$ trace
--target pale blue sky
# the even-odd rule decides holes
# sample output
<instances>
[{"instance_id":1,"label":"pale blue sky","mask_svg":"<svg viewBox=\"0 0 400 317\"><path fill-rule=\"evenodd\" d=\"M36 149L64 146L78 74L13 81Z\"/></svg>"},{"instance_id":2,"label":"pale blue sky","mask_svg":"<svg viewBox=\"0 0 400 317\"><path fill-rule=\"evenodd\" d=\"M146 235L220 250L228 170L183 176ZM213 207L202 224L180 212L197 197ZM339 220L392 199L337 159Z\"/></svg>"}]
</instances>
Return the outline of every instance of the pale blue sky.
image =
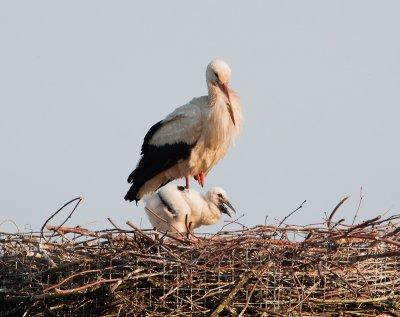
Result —
<instances>
[{"instance_id":1,"label":"pale blue sky","mask_svg":"<svg viewBox=\"0 0 400 317\"><path fill-rule=\"evenodd\" d=\"M0 145L0 219L13 219L22 229L27 224L38 229L48 215L69 199L82 195L85 200L69 225L107 226L106 218L110 217L121 224L130 219L147 226L142 204L137 207L124 201L123 197L128 188L126 178L138 161L141 142L148 128L175 108L206 92L205 67L213 57L223 57L232 67L232 86L242 98L245 120L244 129L235 147L207 178L206 188L217 185L226 189L238 211L245 214L242 220L246 225L262 224L267 214L271 220L283 217L306 198L308 203L290 222L295 223L317 222L345 195L352 195L337 216L351 219L357 204L360 185L364 188L365 201L361 210L361 219L389 209L395 214L400 208L400 142L400 1L280 1L66 1L0 1ZM4 224L0 230L12 229Z\"/></svg>"}]
</instances>

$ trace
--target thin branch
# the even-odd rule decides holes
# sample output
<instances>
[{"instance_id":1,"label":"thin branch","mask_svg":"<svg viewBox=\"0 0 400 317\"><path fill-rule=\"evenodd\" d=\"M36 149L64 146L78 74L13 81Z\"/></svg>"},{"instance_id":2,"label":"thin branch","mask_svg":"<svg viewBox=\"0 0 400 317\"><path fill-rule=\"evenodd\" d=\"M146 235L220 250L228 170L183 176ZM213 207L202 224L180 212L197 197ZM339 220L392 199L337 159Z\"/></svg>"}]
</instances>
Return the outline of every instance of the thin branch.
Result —
<instances>
[{"instance_id":1,"label":"thin branch","mask_svg":"<svg viewBox=\"0 0 400 317\"><path fill-rule=\"evenodd\" d=\"M78 206L82 199L81 197L76 197L78 198L75 198L66 203L55 212L46 220L41 228L40 232L43 239L45 239L44 234L43 236L43 231L49 221L53 218L67 206L72 203L76 201L77 201L73 209L66 219L65 219L59 227L66 223L66 222L72 215ZM53 237L51 236L49 240Z\"/></svg>"},{"instance_id":2,"label":"thin branch","mask_svg":"<svg viewBox=\"0 0 400 317\"><path fill-rule=\"evenodd\" d=\"M361 205L363 198L362 192L363 188L361 186L360 189L359 200L358 204L354 217L351 224L354 225L354 223L358 215Z\"/></svg>"},{"instance_id":3,"label":"thin branch","mask_svg":"<svg viewBox=\"0 0 400 317\"><path fill-rule=\"evenodd\" d=\"M284 222L284 221L294 214L296 212L302 208L303 208L303 206L306 202L306 200L304 200L298 207L286 216L283 219L278 225L277 227L280 227Z\"/></svg>"},{"instance_id":4,"label":"thin branch","mask_svg":"<svg viewBox=\"0 0 400 317\"><path fill-rule=\"evenodd\" d=\"M118 230L123 231L123 229L122 229L114 223L112 219L108 217L107 220L111 223L114 228Z\"/></svg>"},{"instance_id":5,"label":"thin branch","mask_svg":"<svg viewBox=\"0 0 400 317\"><path fill-rule=\"evenodd\" d=\"M335 207L330 214L329 219L328 217L327 224L328 228L331 228L331 221L334 215L339 208L349 197L347 196L348 197L344 197Z\"/></svg>"}]
</instances>

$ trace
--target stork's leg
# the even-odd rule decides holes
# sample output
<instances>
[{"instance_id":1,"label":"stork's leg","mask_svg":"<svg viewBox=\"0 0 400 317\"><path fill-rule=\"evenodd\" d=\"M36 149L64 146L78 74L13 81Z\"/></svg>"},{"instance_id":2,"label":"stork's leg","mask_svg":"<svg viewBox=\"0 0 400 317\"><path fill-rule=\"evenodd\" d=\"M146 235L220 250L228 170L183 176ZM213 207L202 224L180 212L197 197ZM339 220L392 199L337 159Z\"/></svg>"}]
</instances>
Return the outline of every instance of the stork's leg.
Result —
<instances>
[{"instance_id":1,"label":"stork's leg","mask_svg":"<svg viewBox=\"0 0 400 317\"><path fill-rule=\"evenodd\" d=\"M186 181L186 189L189 189L190 187L190 180L189 176L187 176L185 177Z\"/></svg>"},{"instance_id":2,"label":"stork's leg","mask_svg":"<svg viewBox=\"0 0 400 317\"><path fill-rule=\"evenodd\" d=\"M202 186L200 187L204 187L205 181L205 174L202 172L201 171L198 175L194 176L195 180Z\"/></svg>"},{"instance_id":3,"label":"stork's leg","mask_svg":"<svg viewBox=\"0 0 400 317\"><path fill-rule=\"evenodd\" d=\"M205 181L205 174L202 172L199 174L201 182L201 186L204 187Z\"/></svg>"}]
</instances>

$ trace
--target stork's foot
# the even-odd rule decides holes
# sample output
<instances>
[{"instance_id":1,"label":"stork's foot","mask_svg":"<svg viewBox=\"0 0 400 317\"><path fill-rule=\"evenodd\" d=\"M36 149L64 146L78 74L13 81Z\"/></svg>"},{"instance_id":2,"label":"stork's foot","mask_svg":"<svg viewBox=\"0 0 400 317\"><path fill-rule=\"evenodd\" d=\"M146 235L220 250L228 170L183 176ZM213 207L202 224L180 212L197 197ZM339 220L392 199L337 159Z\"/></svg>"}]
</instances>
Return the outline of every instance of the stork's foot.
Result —
<instances>
[{"instance_id":1,"label":"stork's foot","mask_svg":"<svg viewBox=\"0 0 400 317\"><path fill-rule=\"evenodd\" d=\"M204 187L205 181L205 174L202 172L198 174L199 175L194 176L194 179L198 182L201 187Z\"/></svg>"},{"instance_id":2,"label":"stork's foot","mask_svg":"<svg viewBox=\"0 0 400 317\"><path fill-rule=\"evenodd\" d=\"M186 183L186 189L189 189L190 187L190 180L188 176L185 177Z\"/></svg>"}]
</instances>

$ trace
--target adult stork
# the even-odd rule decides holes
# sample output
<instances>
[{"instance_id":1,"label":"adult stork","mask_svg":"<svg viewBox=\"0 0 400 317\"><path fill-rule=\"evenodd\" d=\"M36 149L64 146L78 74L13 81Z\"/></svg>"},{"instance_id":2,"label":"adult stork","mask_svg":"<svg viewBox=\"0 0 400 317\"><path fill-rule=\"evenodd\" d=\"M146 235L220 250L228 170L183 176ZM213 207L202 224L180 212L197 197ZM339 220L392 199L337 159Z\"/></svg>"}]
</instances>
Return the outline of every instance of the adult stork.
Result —
<instances>
[{"instance_id":1,"label":"adult stork","mask_svg":"<svg viewBox=\"0 0 400 317\"><path fill-rule=\"evenodd\" d=\"M242 111L240 102L234 91L228 88L230 80L231 71L227 63L219 59L215 59L208 64L206 72L206 79L208 90L208 95L192 99L190 102L176 109L164 119L152 126L145 136L141 151L141 157L135 169L128 177L128 182L132 184L124 199L137 202L145 195L153 192L173 180L184 177L186 178L186 188L189 188L189 178L193 176L203 187L205 177L220 159L224 157L239 131L242 123Z\"/></svg>"},{"instance_id":2,"label":"adult stork","mask_svg":"<svg viewBox=\"0 0 400 317\"><path fill-rule=\"evenodd\" d=\"M211 225L216 223L220 218L223 213L231 217L232 215L229 211L229 209L236 213L234 208L229 201L227 193L220 187L213 187L204 195L192 189L187 190L182 186L166 186L158 191L144 198L146 204L145 209L151 224L160 231L187 233L203 225Z\"/></svg>"}]
</instances>

